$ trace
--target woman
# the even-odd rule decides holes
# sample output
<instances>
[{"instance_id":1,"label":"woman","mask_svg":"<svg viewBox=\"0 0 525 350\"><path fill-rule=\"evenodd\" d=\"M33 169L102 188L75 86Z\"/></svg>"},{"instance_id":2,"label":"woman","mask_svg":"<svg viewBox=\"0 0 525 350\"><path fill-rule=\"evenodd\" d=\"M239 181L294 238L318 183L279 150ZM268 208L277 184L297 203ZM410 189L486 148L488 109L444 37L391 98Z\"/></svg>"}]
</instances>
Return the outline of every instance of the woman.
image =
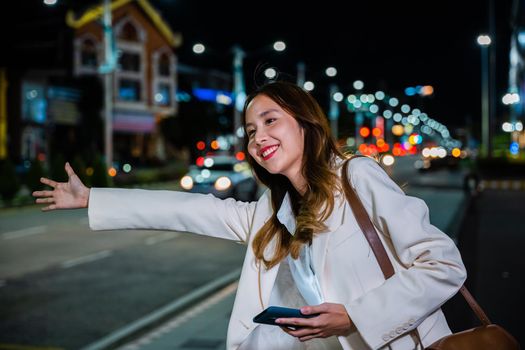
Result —
<instances>
[{"instance_id":1,"label":"woman","mask_svg":"<svg viewBox=\"0 0 525 350\"><path fill-rule=\"evenodd\" d=\"M248 245L228 330L227 349L416 349L419 342L427 346L450 332L440 306L456 293L466 278L464 265L453 241L429 222L428 209L422 200L405 195L373 159L362 157L352 160L348 168L348 176L378 231L396 271L394 276L385 281L380 268L342 192L341 169L345 156L338 151L331 137L326 117L312 96L297 86L286 82L272 82L260 88L248 97L243 113L246 136L245 143L249 161L257 178L269 188L257 202L245 203L231 199L221 200L212 196L171 191L150 191L123 189L86 188L67 163L68 183L57 183L48 179L41 179L54 191L39 191L34 193L38 203L50 204L42 210L88 207L90 227L95 230L133 228L165 229L191 232L243 242ZM303 314L319 314L311 318L293 318L276 320L282 327L254 324L252 318L270 305L300 307Z\"/></svg>"}]
</instances>

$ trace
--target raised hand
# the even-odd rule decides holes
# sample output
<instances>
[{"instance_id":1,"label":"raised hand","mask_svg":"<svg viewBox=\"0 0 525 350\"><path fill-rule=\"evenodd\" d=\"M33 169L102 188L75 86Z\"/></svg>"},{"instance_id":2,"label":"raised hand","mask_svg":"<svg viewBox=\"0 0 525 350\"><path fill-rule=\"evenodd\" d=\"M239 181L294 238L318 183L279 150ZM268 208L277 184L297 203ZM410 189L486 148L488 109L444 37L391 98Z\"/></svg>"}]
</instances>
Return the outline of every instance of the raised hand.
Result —
<instances>
[{"instance_id":1,"label":"raised hand","mask_svg":"<svg viewBox=\"0 0 525 350\"><path fill-rule=\"evenodd\" d=\"M53 190L35 191L32 195L37 198L36 203L50 204L42 209L43 211L47 211L59 209L70 209L85 208L88 206L90 189L84 185L75 173L69 163L66 162L65 169L68 175L68 182L58 182L45 178L40 179L41 182L53 188Z\"/></svg>"}]
</instances>

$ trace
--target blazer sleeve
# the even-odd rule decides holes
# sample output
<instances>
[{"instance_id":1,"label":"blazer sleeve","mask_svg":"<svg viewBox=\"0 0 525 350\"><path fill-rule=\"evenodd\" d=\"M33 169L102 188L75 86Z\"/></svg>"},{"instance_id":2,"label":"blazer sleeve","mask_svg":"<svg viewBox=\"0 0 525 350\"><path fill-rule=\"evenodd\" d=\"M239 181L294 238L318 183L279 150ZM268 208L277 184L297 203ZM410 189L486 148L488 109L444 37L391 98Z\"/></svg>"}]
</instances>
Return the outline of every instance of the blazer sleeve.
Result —
<instances>
[{"instance_id":1,"label":"blazer sleeve","mask_svg":"<svg viewBox=\"0 0 525 350\"><path fill-rule=\"evenodd\" d=\"M428 208L424 201L418 198L407 196L379 165L375 160L367 158L358 158L351 161L348 172L351 184L355 189L384 242L391 242L392 253L400 264L393 275L381 285L369 291L346 305L348 313L364 340L374 349L382 347L391 340L384 336L403 325L407 333L414 329L426 318L457 292L466 279L466 271L459 252L454 242L444 233L430 223Z\"/></svg>"},{"instance_id":2,"label":"blazer sleeve","mask_svg":"<svg viewBox=\"0 0 525 350\"><path fill-rule=\"evenodd\" d=\"M90 228L94 230L133 229L150 229L184 231L242 242L247 242L257 202L240 202L230 198L223 200L210 195L173 191L128 189L106 188L92 188L90 194L88 212Z\"/></svg>"}]
</instances>

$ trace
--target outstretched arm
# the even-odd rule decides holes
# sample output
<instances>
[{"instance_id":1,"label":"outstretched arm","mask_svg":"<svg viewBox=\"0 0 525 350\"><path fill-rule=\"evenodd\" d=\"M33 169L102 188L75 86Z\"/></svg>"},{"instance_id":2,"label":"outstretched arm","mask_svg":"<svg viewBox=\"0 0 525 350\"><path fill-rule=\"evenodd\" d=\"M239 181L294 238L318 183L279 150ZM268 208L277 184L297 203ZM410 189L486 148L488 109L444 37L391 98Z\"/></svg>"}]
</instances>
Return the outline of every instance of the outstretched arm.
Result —
<instances>
[{"instance_id":1,"label":"outstretched arm","mask_svg":"<svg viewBox=\"0 0 525 350\"><path fill-rule=\"evenodd\" d=\"M37 198L35 203L50 204L47 206L42 208L43 211L47 211L59 209L68 209L87 208L89 203L90 189L83 184L72 168L69 163L66 162L65 169L68 175L68 182L57 182L53 180L45 178L40 179L41 182L53 188L53 190L35 191L32 195Z\"/></svg>"}]
</instances>

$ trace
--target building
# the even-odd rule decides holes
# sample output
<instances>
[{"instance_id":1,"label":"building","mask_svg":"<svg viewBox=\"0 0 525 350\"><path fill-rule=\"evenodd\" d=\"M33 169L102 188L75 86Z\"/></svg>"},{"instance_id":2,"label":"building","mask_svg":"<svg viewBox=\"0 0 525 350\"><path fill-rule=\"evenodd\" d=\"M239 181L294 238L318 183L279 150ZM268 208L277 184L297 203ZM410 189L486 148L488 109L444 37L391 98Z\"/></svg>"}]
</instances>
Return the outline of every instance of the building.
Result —
<instances>
[{"instance_id":1,"label":"building","mask_svg":"<svg viewBox=\"0 0 525 350\"><path fill-rule=\"evenodd\" d=\"M111 89L105 88L101 67L105 62L105 42L102 22L105 6L100 4L83 9L57 8L31 13L19 30L18 37L11 43L9 58L1 62L3 100L7 106L8 141L6 141L9 155L18 162L36 158L45 159L57 152L63 152L65 157L96 153L103 154L104 104L104 94L110 93L112 102L114 159L117 163L126 161L144 162L164 159L164 142L158 126L162 119L176 116L178 110L175 95L177 84L177 58L174 50L181 44L181 36L172 32L169 26L147 0L116 0L111 3L112 30L115 40L112 48L116 57L115 68L111 73Z\"/></svg>"},{"instance_id":2,"label":"building","mask_svg":"<svg viewBox=\"0 0 525 350\"><path fill-rule=\"evenodd\" d=\"M180 37L174 35L168 25L146 0L121 0L111 3L112 17L112 27L115 43L117 66L112 76L113 106L114 153L117 160L147 159L156 158L164 160L163 142L158 125L162 118L177 115L177 103L175 98L176 84L176 58L173 49L180 44ZM95 75L100 76L98 68L104 63L104 28L99 24L104 14L104 5L99 5L86 11L76 18L72 11L68 13L67 24L75 30L73 52L73 68L75 76Z\"/></svg>"}]
</instances>

